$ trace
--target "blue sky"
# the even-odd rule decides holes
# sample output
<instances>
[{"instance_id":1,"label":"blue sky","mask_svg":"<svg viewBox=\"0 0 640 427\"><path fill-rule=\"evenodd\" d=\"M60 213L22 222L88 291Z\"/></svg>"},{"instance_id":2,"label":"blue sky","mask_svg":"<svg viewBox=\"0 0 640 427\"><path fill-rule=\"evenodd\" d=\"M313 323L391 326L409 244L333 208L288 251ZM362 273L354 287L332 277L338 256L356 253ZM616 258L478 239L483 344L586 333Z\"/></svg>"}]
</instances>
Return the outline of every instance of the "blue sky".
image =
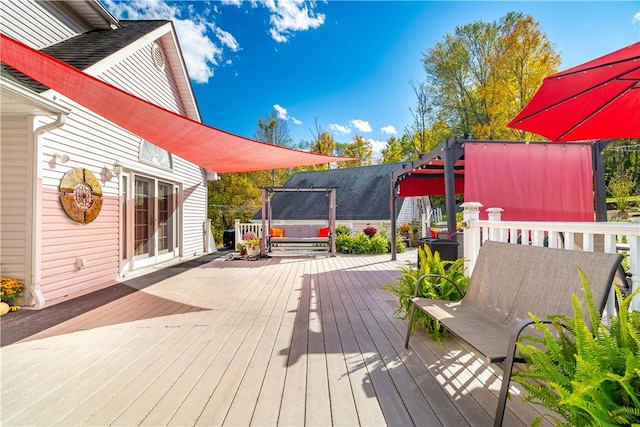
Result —
<instances>
[{"instance_id":1,"label":"blue sky","mask_svg":"<svg viewBox=\"0 0 640 427\"><path fill-rule=\"evenodd\" d=\"M405 1L340 1L316 2L261 0L246 1L232 0L219 1L101 0L116 17L123 19L170 19L174 21L204 123L242 136L253 137L259 119L275 110L286 121L294 142L313 139L311 130L315 131L315 120L339 142L350 142L356 133L370 140L377 152L391 135L400 136L412 120L410 110L415 104L415 96L409 82L425 80L421 60L422 53L460 26L476 21L493 22L511 11L532 15L563 59L560 71L640 40L640 1Z\"/></svg>"}]
</instances>

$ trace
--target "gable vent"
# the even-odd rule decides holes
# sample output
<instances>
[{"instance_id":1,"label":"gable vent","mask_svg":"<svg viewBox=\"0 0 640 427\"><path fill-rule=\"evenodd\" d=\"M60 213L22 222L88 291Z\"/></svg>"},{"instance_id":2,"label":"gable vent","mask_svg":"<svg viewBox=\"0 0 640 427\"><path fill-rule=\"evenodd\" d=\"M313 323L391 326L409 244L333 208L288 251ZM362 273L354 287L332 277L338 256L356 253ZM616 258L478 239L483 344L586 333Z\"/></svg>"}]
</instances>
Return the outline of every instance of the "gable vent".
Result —
<instances>
[{"instance_id":1,"label":"gable vent","mask_svg":"<svg viewBox=\"0 0 640 427\"><path fill-rule=\"evenodd\" d=\"M153 43L152 48L152 58L154 65L157 69L161 71L164 70L165 66L165 59L163 51L161 47L158 43Z\"/></svg>"}]
</instances>

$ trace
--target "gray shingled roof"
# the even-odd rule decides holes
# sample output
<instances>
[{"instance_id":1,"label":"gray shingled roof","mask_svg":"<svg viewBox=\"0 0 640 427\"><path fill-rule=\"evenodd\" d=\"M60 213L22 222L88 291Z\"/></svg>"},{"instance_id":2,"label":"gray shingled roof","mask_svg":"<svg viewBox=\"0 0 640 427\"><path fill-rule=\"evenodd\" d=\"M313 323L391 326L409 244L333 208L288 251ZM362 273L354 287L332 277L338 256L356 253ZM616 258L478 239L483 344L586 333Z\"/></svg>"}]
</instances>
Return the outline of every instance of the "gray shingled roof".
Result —
<instances>
[{"instance_id":1,"label":"gray shingled roof","mask_svg":"<svg viewBox=\"0 0 640 427\"><path fill-rule=\"evenodd\" d=\"M131 21L125 20L120 22L121 28L115 30L107 29L95 29L43 49L41 51L78 69L83 70L125 47L145 35L171 21L163 20L149 20ZM2 68L2 76L19 83L38 93L44 92L47 87L3 63Z\"/></svg>"},{"instance_id":2,"label":"gray shingled roof","mask_svg":"<svg viewBox=\"0 0 640 427\"><path fill-rule=\"evenodd\" d=\"M336 219L344 221L353 220L390 220L390 189L392 172L401 169L402 163L388 164L329 170L322 171L298 172L289 179L283 187L336 187ZM276 193L272 200L272 220L326 220L328 216L328 199L325 193L310 192L288 193ZM403 203L396 203L396 218ZM258 221L261 217L261 210L252 218Z\"/></svg>"}]
</instances>

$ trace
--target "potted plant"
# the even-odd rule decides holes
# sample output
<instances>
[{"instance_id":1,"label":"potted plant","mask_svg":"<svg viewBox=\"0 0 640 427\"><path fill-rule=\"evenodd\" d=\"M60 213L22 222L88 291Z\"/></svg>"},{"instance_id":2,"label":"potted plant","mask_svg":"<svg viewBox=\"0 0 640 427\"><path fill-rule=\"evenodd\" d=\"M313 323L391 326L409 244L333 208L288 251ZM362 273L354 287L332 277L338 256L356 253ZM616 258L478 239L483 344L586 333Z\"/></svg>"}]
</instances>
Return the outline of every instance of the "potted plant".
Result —
<instances>
[{"instance_id":1,"label":"potted plant","mask_svg":"<svg viewBox=\"0 0 640 427\"><path fill-rule=\"evenodd\" d=\"M253 232L249 231L249 232L244 233L243 238L245 241L245 245L248 256L256 256L260 253L261 245L261 239Z\"/></svg>"},{"instance_id":2,"label":"potted plant","mask_svg":"<svg viewBox=\"0 0 640 427\"><path fill-rule=\"evenodd\" d=\"M0 315L3 315L10 311L16 311L20 309L21 299L25 286L21 281L11 278L2 277L0 280Z\"/></svg>"},{"instance_id":3,"label":"potted plant","mask_svg":"<svg viewBox=\"0 0 640 427\"><path fill-rule=\"evenodd\" d=\"M240 254L241 255L246 255L246 248L243 243L239 242L236 245L236 252L237 250Z\"/></svg>"}]
</instances>

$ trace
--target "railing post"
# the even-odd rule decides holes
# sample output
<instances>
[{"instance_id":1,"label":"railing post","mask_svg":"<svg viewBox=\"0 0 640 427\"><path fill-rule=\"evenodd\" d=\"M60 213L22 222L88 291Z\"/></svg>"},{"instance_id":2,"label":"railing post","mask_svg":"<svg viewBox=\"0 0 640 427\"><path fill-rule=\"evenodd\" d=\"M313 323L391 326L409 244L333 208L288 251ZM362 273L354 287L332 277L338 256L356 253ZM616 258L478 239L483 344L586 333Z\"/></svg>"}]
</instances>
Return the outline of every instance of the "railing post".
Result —
<instances>
[{"instance_id":1,"label":"railing post","mask_svg":"<svg viewBox=\"0 0 640 427\"><path fill-rule=\"evenodd\" d=\"M503 212L503 209L498 207L493 207L486 210L488 217L488 221L501 221L501 212ZM489 240L496 241L504 242L505 240L503 237L504 233L502 228L496 229L492 227L489 231Z\"/></svg>"},{"instance_id":2,"label":"railing post","mask_svg":"<svg viewBox=\"0 0 640 427\"><path fill-rule=\"evenodd\" d=\"M627 240L629 245L628 258L628 266L631 276L632 286L632 290L640 289L640 236L627 236ZM640 294L632 300L630 310L640 310Z\"/></svg>"},{"instance_id":3,"label":"railing post","mask_svg":"<svg viewBox=\"0 0 640 427\"><path fill-rule=\"evenodd\" d=\"M217 248L213 234L211 230L211 226L212 220L209 218L204 221L204 230L205 247L204 249L205 253L217 252Z\"/></svg>"},{"instance_id":4,"label":"railing post","mask_svg":"<svg viewBox=\"0 0 640 427\"><path fill-rule=\"evenodd\" d=\"M471 275L480 248L481 240L480 228L473 226L473 222L479 220L479 209L484 206L478 202L464 202L461 206L463 209L463 226L465 227L464 238L464 250L465 266L467 270L467 274Z\"/></svg>"},{"instance_id":5,"label":"railing post","mask_svg":"<svg viewBox=\"0 0 640 427\"><path fill-rule=\"evenodd\" d=\"M240 220L238 219L235 220L234 245L234 251L237 246L238 242L240 241L242 237L241 235L240 224Z\"/></svg>"}]
</instances>

